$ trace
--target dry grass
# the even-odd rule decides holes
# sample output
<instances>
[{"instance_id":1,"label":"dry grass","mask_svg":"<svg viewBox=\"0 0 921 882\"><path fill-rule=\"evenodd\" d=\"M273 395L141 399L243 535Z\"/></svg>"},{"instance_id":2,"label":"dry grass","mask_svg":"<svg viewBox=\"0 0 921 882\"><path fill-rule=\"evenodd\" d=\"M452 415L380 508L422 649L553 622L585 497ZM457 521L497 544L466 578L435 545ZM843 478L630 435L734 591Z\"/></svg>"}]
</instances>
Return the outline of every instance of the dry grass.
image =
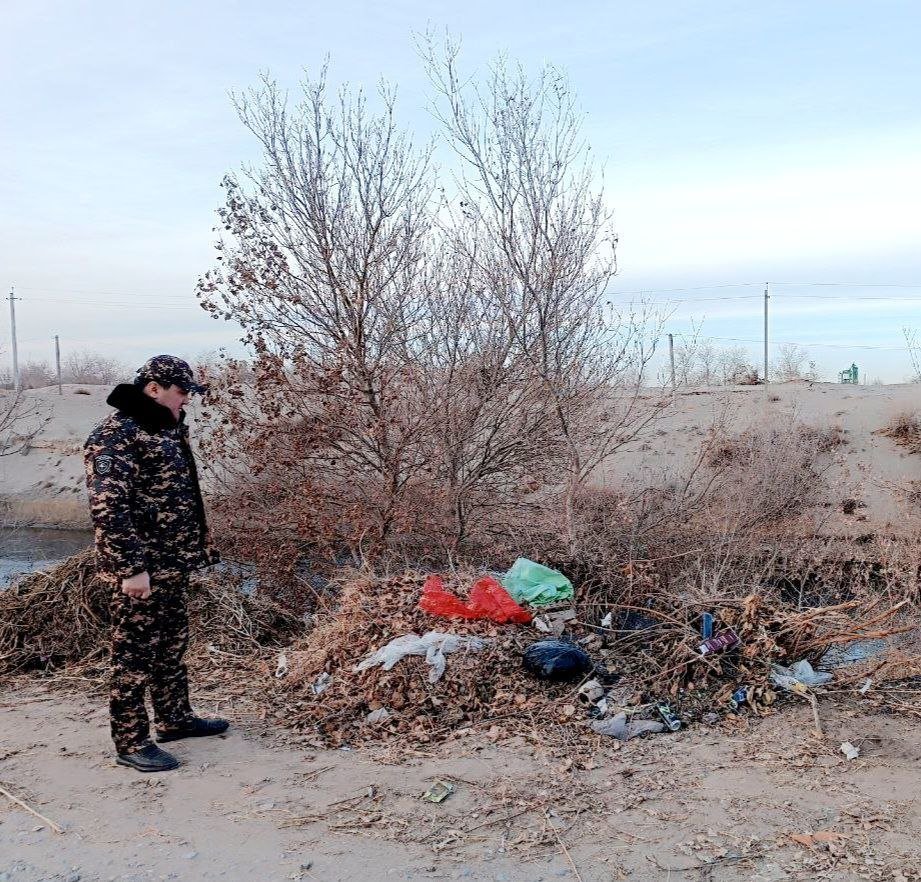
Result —
<instances>
[{"instance_id":1,"label":"dry grass","mask_svg":"<svg viewBox=\"0 0 921 882\"><path fill-rule=\"evenodd\" d=\"M877 431L878 433L894 440L897 445L907 448L912 452L921 451L921 419L916 411L902 411L894 416L892 420L885 426Z\"/></svg>"},{"instance_id":2,"label":"dry grass","mask_svg":"<svg viewBox=\"0 0 921 882\"><path fill-rule=\"evenodd\" d=\"M28 671L52 671L57 669L79 667L99 672L106 667L109 639L109 601L112 587L96 577L93 551L87 549L49 571L29 574L0 594L0 672L7 674ZM289 641L303 627L299 619L267 599L245 596L236 584L219 575L193 576L190 587L189 610L192 653L213 647L220 652L242 654Z\"/></svg>"}]
</instances>

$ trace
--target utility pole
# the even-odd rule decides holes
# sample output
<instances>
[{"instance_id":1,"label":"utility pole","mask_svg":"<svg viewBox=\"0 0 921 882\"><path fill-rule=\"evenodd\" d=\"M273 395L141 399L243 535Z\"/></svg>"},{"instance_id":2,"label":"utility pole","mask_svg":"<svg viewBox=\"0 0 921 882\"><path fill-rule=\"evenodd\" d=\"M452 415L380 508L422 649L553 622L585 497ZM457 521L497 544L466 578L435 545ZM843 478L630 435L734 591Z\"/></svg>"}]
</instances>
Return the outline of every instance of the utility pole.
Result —
<instances>
[{"instance_id":1,"label":"utility pole","mask_svg":"<svg viewBox=\"0 0 921 882\"><path fill-rule=\"evenodd\" d=\"M675 365L674 345L673 334L669 333L668 335L669 345L670 370L671 378L671 384L673 392L674 392L676 384Z\"/></svg>"},{"instance_id":2,"label":"utility pole","mask_svg":"<svg viewBox=\"0 0 921 882\"><path fill-rule=\"evenodd\" d=\"M764 382L766 388L768 381L768 315L769 293L769 283L766 281L764 293Z\"/></svg>"},{"instance_id":3,"label":"utility pole","mask_svg":"<svg viewBox=\"0 0 921 882\"><path fill-rule=\"evenodd\" d=\"M55 345L56 373L57 371L57 382L59 390L59 395L62 395L61 363L60 356L59 335L55 335L54 339Z\"/></svg>"},{"instance_id":4,"label":"utility pole","mask_svg":"<svg viewBox=\"0 0 921 882\"><path fill-rule=\"evenodd\" d=\"M11 323L12 351L12 356L13 378L14 389L17 393L21 391L20 377L18 363L18 353L16 329L15 306L15 295L12 285L9 296L10 305Z\"/></svg>"}]
</instances>

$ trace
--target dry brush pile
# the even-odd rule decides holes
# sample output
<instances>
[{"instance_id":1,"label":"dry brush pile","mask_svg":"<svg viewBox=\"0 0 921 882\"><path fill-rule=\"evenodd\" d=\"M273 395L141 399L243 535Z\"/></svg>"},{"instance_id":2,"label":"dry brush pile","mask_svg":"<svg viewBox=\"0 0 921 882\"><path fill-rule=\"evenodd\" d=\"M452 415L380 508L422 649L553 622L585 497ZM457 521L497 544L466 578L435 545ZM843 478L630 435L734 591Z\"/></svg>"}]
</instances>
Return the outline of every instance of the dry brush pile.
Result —
<instances>
[{"instance_id":1,"label":"dry brush pile","mask_svg":"<svg viewBox=\"0 0 921 882\"><path fill-rule=\"evenodd\" d=\"M27 672L81 671L98 677L106 667L109 642L109 605L112 588L96 576L94 554L89 548L46 572L37 572L23 577L0 593L0 675ZM287 642L304 627L300 619L266 597L244 595L237 581L222 574L193 575L189 590L190 655L194 660L215 651L232 656L246 656Z\"/></svg>"}]
</instances>

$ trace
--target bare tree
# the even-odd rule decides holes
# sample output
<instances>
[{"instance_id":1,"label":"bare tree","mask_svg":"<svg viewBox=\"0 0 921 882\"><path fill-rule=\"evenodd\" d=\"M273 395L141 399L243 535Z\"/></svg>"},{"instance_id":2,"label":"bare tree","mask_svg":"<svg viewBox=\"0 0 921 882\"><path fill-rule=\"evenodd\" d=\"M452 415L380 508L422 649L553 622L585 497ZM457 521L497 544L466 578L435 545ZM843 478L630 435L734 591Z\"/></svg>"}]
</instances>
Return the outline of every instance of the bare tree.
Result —
<instances>
[{"instance_id":1,"label":"bare tree","mask_svg":"<svg viewBox=\"0 0 921 882\"><path fill-rule=\"evenodd\" d=\"M905 339L907 349L912 370L911 379L910 381L916 383L921 382L921 342L919 342L917 329L907 327L903 327L903 335Z\"/></svg>"},{"instance_id":2,"label":"bare tree","mask_svg":"<svg viewBox=\"0 0 921 882\"><path fill-rule=\"evenodd\" d=\"M24 452L47 423L49 418L37 402L31 400L21 393L3 390L0 394L0 457Z\"/></svg>"},{"instance_id":3,"label":"bare tree","mask_svg":"<svg viewBox=\"0 0 921 882\"><path fill-rule=\"evenodd\" d=\"M720 351L717 358L717 368L720 380L725 385L737 385L742 384L749 385L758 381L758 370L751 362L744 347L735 346L726 348Z\"/></svg>"},{"instance_id":4,"label":"bare tree","mask_svg":"<svg viewBox=\"0 0 921 882\"><path fill-rule=\"evenodd\" d=\"M803 380L810 380L815 381L817 377L816 363L810 359L809 352L803 347L797 344L782 344L779 348L779 355L774 367L774 376L780 381Z\"/></svg>"},{"instance_id":5,"label":"bare tree","mask_svg":"<svg viewBox=\"0 0 921 882\"><path fill-rule=\"evenodd\" d=\"M495 290L474 285L475 266L464 249L448 250L449 257L439 263L432 279L431 302L438 306L430 311L419 349L420 376L425 377L425 408L435 416L430 425L433 454L429 460L451 522L446 532L449 543L446 551L452 559L472 531L496 530L498 523L509 524L530 508L524 499L552 481L558 467L550 402L526 361L516 349L515 340Z\"/></svg>"},{"instance_id":6,"label":"bare tree","mask_svg":"<svg viewBox=\"0 0 921 882\"><path fill-rule=\"evenodd\" d=\"M20 384L22 389L33 389L45 387L51 385L55 382L55 378L47 361L29 360L21 365L19 372L20 376Z\"/></svg>"},{"instance_id":7,"label":"bare tree","mask_svg":"<svg viewBox=\"0 0 921 882\"><path fill-rule=\"evenodd\" d=\"M467 254L476 269L477 284L493 292L511 331L518 354L525 360L547 397L565 457L562 470L564 525L571 540L574 536L575 497L595 470L645 427L655 414L639 394L658 333L647 334L649 314L626 307L607 317L603 310L605 288L616 271L616 235L581 132L581 119L564 75L546 66L534 80L500 62L494 65L483 88L466 83L457 71L458 46L448 40L441 51L430 37L422 46L424 61L439 98L434 111L463 166L457 181L458 199L452 222L471 231L457 243L477 243Z\"/></svg>"},{"instance_id":8,"label":"bare tree","mask_svg":"<svg viewBox=\"0 0 921 882\"><path fill-rule=\"evenodd\" d=\"M31 443L47 424L50 418L42 404L34 398L23 392L17 392L10 389L0 389L0 456L6 456L27 451Z\"/></svg>"},{"instance_id":9,"label":"bare tree","mask_svg":"<svg viewBox=\"0 0 921 882\"><path fill-rule=\"evenodd\" d=\"M433 186L429 148L417 149L395 124L393 91L381 89L382 112L373 114L363 94L343 90L335 100L328 96L324 73L316 80L304 82L301 101L293 108L272 80L234 100L241 120L263 145L262 165L225 178L226 204L220 213L225 234L218 246L223 267L204 276L198 288L203 305L217 317L233 318L244 327L246 341L257 353L256 376L263 407L249 427L260 438L259 422L289 425L290 456L304 469L321 466L346 507L369 514L362 531L383 542L399 516L398 507L423 463L419 429L431 416L415 405L417 376L408 368L408 342L426 306L420 296L429 258ZM293 439L309 426L317 445L304 445Z\"/></svg>"},{"instance_id":10,"label":"bare tree","mask_svg":"<svg viewBox=\"0 0 921 882\"><path fill-rule=\"evenodd\" d=\"M130 372L118 359L108 357L100 353L87 350L69 352L65 360L63 373L65 382L72 383L95 384L107 384L112 383L125 376Z\"/></svg>"}]
</instances>

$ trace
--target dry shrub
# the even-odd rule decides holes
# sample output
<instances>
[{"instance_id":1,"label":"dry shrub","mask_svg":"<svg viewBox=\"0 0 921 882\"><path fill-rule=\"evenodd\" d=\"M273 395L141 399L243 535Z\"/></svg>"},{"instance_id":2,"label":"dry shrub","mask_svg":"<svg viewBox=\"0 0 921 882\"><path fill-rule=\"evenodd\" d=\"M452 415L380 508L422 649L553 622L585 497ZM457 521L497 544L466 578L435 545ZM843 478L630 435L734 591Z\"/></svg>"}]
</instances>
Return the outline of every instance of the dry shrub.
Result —
<instances>
[{"instance_id":1,"label":"dry shrub","mask_svg":"<svg viewBox=\"0 0 921 882\"><path fill-rule=\"evenodd\" d=\"M67 666L105 667L109 643L109 603L112 587L96 577L94 553L87 549L46 572L36 572L23 577L0 594L0 672L8 674L16 671L49 670ZM192 576L189 594L190 644L192 654L206 650L209 644L223 652L241 654L288 641L303 628L302 621L266 598L242 594L238 585L223 575L197 574Z\"/></svg>"},{"instance_id":2,"label":"dry shrub","mask_svg":"<svg viewBox=\"0 0 921 882\"><path fill-rule=\"evenodd\" d=\"M912 452L918 452L921 448L921 421L916 411L903 411L896 414L888 424L879 430L879 434L892 438L898 445L907 448Z\"/></svg>"}]
</instances>

